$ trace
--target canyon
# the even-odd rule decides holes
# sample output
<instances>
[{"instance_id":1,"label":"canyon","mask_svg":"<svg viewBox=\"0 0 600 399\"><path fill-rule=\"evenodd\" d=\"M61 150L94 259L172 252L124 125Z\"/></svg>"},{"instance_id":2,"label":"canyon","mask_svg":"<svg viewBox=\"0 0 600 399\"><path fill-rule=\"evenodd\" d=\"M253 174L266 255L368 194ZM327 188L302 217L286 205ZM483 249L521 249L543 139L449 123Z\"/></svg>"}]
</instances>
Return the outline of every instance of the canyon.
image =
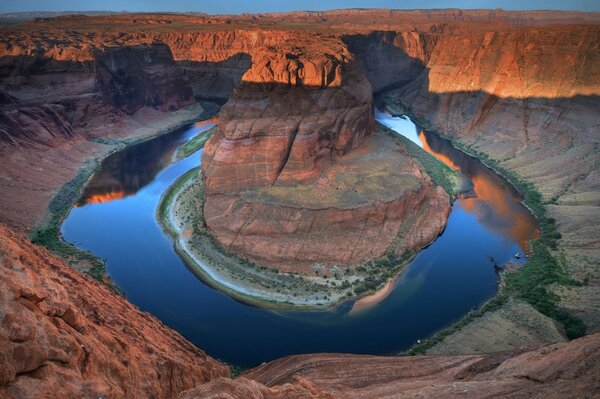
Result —
<instances>
[{"instance_id":1,"label":"canyon","mask_svg":"<svg viewBox=\"0 0 600 399\"><path fill-rule=\"evenodd\" d=\"M10 397L44 395L61 388L73 395L180 397L368 397L457 396L469 392L482 397L552 393L567 396L595 396L589 388L598 387L600 308L599 153L600 15L592 13L558 12L342 10L338 11L246 16L143 15L71 16L36 20L0 29L0 214L2 242L2 351L0 388ZM441 132L455 144L540 193L539 206L558 231L549 250L571 283L554 282L545 286L563 308L582 319L590 335L567 343L565 328L519 295L443 336L425 351L439 356L381 357L354 355L303 355L277 360L229 379L229 370L164 325L22 236L61 218L76 197L58 198L67 183L90 176L97 160L122 147L216 112L204 100L228 101L220 109L218 130L206 144L202 162L206 224L219 243L251 260L287 272L311 273L313 263L350 266L395 251L396 255L424 247L442 231L450 208L450 196L389 138L375 132L372 95L393 114L409 115L425 128ZM413 219L408 240L394 248L403 221ZM554 334L538 335L539 325L549 326Z\"/></svg>"},{"instance_id":2,"label":"canyon","mask_svg":"<svg viewBox=\"0 0 600 399\"><path fill-rule=\"evenodd\" d=\"M519 350L491 355L393 357L323 354L293 356L265 364L232 379L228 367L211 358L151 315L140 311L119 295L79 272L46 250L30 243L26 237L6 227L0 227L0 266L3 275L0 302L3 320L0 329L0 392L6 397L52 397L59 391L61 397L101 396L118 398L139 397L222 398L353 398L420 397L424 394L433 397L455 397L469 394L481 397L537 395L592 397L597 394L600 336L595 334L567 343L560 343L529 351Z\"/></svg>"}]
</instances>

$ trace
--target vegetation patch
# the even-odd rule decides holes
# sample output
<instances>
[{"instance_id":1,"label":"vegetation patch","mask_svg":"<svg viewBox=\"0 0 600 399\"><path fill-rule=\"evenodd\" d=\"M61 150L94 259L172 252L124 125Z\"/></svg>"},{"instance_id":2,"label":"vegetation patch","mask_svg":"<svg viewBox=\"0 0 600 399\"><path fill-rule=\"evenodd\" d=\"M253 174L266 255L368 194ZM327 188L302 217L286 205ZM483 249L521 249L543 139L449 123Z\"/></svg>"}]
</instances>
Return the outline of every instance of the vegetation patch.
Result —
<instances>
[{"instance_id":1,"label":"vegetation patch","mask_svg":"<svg viewBox=\"0 0 600 399\"><path fill-rule=\"evenodd\" d=\"M425 354L427 350L433 347L444 340L447 337L460 330L467 325L486 314L488 312L500 309L508 300L508 295L501 293L485 303L484 305L477 309L469 312L458 321L454 323L449 327L438 332L431 337L411 347L412 348L407 353L412 356L415 355Z\"/></svg>"},{"instance_id":2,"label":"vegetation patch","mask_svg":"<svg viewBox=\"0 0 600 399\"><path fill-rule=\"evenodd\" d=\"M580 285L584 283L576 281L569 277L567 273L551 251L557 249L559 241L562 237L556 228L554 219L547 216L545 205L541 194L532 183L526 181L512 171L501 166L499 162L469 146L462 146L464 150L477 156L488 166L495 170L511 183L523 197L523 202L531 211L539 222L541 233L539 239L532 241L532 255L525 267L517 272L509 273L505 276L505 289L507 293L523 299L543 314L552 318L562 325L568 338L574 339L585 335L586 327L582 319L565 309L560 307L560 297L551 291L551 286L555 284L562 285Z\"/></svg>"},{"instance_id":3,"label":"vegetation patch","mask_svg":"<svg viewBox=\"0 0 600 399\"><path fill-rule=\"evenodd\" d=\"M206 142L210 137L216 130L216 126L208 130L200 133L183 145L178 148L176 155L176 159L182 159L187 157L194 153L204 146Z\"/></svg>"},{"instance_id":4,"label":"vegetation patch","mask_svg":"<svg viewBox=\"0 0 600 399\"><path fill-rule=\"evenodd\" d=\"M50 202L49 207L50 216L47 224L43 227L33 232L30 236L31 241L35 244L42 246L66 260L73 267L90 275L100 282L105 283L104 277L105 275L104 262L94 255L89 252L81 250L63 240L60 231L60 226L62 221L69 211L72 205L80 197L82 189L92 175L98 170L100 163L96 160L86 163L69 182L64 185L59 190Z\"/></svg>"},{"instance_id":5,"label":"vegetation patch","mask_svg":"<svg viewBox=\"0 0 600 399\"><path fill-rule=\"evenodd\" d=\"M378 131L391 137L398 141L402 142L408 155L419 162L424 171L430 176L434 184L442 187L452 199L459 193L458 179L458 175L456 171L441 162L436 158L405 137L399 134L393 130L380 123L376 123Z\"/></svg>"},{"instance_id":6,"label":"vegetation patch","mask_svg":"<svg viewBox=\"0 0 600 399\"><path fill-rule=\"evenodd\" d=\"M504 284L496 298L485 305L475 314L469 314L449 328L440 332L424 343L413 347L410 353L421 353L471 321L473 317L498 308L499 303L503 304L508 296L519 298L530 304L541 313L553 319L561 325L569 339L574 339L585 335L586 327L582 319L560 306L560 297L552 292L551 285L581 285L585 283L573 280L564 269L561 264L552 253L558 246L561 235L556 228L554 219L547 216L545 205L551 201L544 203L542 195L531 182L526 181L515 172L504 167L496 160L472 147L461 143L451 138L447 137L456 148L479 159L487 166L505 178L523 197L523 202L536 218L539 224L541 233L539 238L531 242L532 250L532 255L524 267L518 271L510 273L503 273ZM386 105L403 114L408 114L407 109L389 97L385 99ZM419 124L435 131L426 121L419 119L413 119Z\"/></svg>"}]
</instances>

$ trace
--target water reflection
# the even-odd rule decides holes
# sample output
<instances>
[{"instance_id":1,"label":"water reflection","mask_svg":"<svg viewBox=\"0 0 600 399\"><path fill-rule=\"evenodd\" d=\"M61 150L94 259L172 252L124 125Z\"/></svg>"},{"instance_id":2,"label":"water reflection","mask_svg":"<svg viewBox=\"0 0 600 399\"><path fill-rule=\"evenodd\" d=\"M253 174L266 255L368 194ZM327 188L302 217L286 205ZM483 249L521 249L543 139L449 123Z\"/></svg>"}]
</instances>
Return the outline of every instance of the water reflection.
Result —
<instances>
[{"instance_id":1,"label":"water reflection","mask_svg":"<svg viewBox=\"0 0 600 399\"><path fill-rule=\"evenodd\" d=\"M143 187L150 183L161 170L171 163L175 151L180 145L201 132L215 125L217 118L196 122L191 129L187 126L176 131L171 134L159 137L130 147L125 151L120 151L108 157L102 162L100 171L96 173L86 187L82 196L76 205L78 207L88 204L98 204L121 199L135 194Z\"/></svg>"},{"instance_id":2,"label":"water reflection","mask_svg":"<svg viewBox=\"0 0 600 399\"><path fill-rule=\"evenodd\" d=\"M174 250L172 240L165 234L154 216L162 194L179 177L200 164L202 150L184 159L173 162L174 147L199 133L198 126L187 131L165 136L166 141L132 147L106 161L86 191L87 205L72 209L60 230L66 240L107 260L107 270L111 279L131 302L154 315L215 357L245 367L255 366L265 361L298 353L341 352L380 354L397 353L455 321L493 296L497 288L497 274L489 260L491 256L500 264L514 260L514 253L521 250L516 240L483 222L491 218L482 211L471 209L467 198L459 198L453 207L445 232L428 247L421 251L382 297L380 302L359 312L350 312L353 303L348 303L333 311L297 312L277 312L245 305L206 285L189 270ZM415 126L410 120L382 116L378 113L377 119L420 143ZM502 219L504 215L489 204L498 224L511 227L515 222ZM467 163L451 157L457 166L474 176L482 175L469 171ZM446 154L433 140L428 142L431 150ZM477 195L482 202L488 191L482 188ZM109 202L89 203L93 198ZM519 213L508 212L509 218Z\"/></svg>"},{"instance_id":3,"label":"water reflection","mask_svg":"<svg viewBox=\"0 0 600 399\"><path fill-rule=\"evenodd\" d=\"M474 214L485 227L515 241L524 252L528 253L529 249L528 241L539 237L539 231L535 219L531 214L521 203L521 198L517 192L500 177L485 167L479 160L464 153L453 147L449 141L442 138L434 133L419 129L418 137L421 141L423 149L433 155L447 165L456 170L461 172L470 178L473 186L472 192L461 195L460 200L455 204L468 212Z\"/></svg>"}]
</instances>

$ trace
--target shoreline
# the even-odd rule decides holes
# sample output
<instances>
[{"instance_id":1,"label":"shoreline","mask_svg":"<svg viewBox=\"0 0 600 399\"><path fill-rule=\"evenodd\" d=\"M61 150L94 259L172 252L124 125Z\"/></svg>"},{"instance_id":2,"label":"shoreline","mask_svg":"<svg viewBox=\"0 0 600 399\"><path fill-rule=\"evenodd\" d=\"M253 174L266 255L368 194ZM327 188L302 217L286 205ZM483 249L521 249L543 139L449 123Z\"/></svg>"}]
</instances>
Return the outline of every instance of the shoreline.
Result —
<instances>
[{"instance_id":1,"label":"shoreline","mask_svg":"<svg viewBox=\"0 0 600 399\"><path fill-rule=\"evenodd\" d=\"M277 293L272 291L268 294L253 295L249 292L251 288L242 286L232 281L228 281L218 275L218 270L212 270L210 265L198 258L186 241L182 227L176 225L181 223L176 216L178 200L185 190L189 190L194 182L193 176L198 173L200 168L198 167L187 172L172 183L162 195L156 211L156 218L163 229L173 241L173 247L189 269L205 283L210 286L223 292L238 301L249 305L274 310L301 311L333 311L348 303L353 303L351 313L365 310L387 298L393 290L395 284L415 257L418 252L412 253L398 264L392 277L388 279L374 289L350 296L343 294L331 301L322 303L310 303L306 301L294 301L290 296L283 300L277 300ZM427 247L441 235L444 229L434 239L423 248ZM360 309L353 309L358 302ZM234 257L226 254L224 256Z\"/></svg>"},{"instance_id":2,"label":"shoreline","mask_svg":"<svg viewBox=\"0 0 600 399\"><path fill-rule=\"evenodd\" d=\"M316 310L333 310L349 301L345 300L319 304L298 303L279 301L265 295L251 295L248 288L237 285L216 276L217 272L211 269L208 265L193 254L180 228L176 226L178 222L174 214L177 203L177 197L181 195L184 190L189 189L195 176L199 171L199 167L187 172L174 181L162 195L156 213L157 220L163 229L173 240L174 249L191 271L205 283L211 287L219 290L238 301L248 305L275 310L295 310L299 311Z\"/></svg>"},{"instance_id":3,"label":"shoreline","mask_svg":"<svg viewBox=\"0 0 600 399\"><path fill-rule=\"evenodd\" d=\"M396 117L407 116L424 128L434 132L447 141L457 150L477 160L488 169L508 183L520 197L520 203L531 214L538 224L539 236L528 241L529 252L530 256L524 266L515 272L503 271L499 272L499 287L497 294L460 318L455 322L425 338L421 342L414 345L402 354L420 354L439 353L438 346L444 354L449 342L468 340L469 330L474 328L476 320L482 320L485 316L491 324L501 322L505 311L511 303L520 303L534 313L534 321L525 323L519 333L527 335L536 334L536 323L541 324L548 320L554 324L564 339L572 339L585 335L586 325L580 317L560 307L552 298L553 289L541 299L532 299L529 294L531 290L540 288L537 281L545 277L547 282L541 286L545 291L552 285L569 287L580 283L572 279L556 259L555 254L561 237L552 219L548 215L541 193L534 183L522 177L515 172L503 166L489 155L462 144L455 138L442 133L427 121L413 115L408 107L391 99L384 99L382 104L385 111ZM522 309L514 314L522 316L520 312L529 312ZM544 306L544 301L550 302L548 306Z\"/></svg>"},{"instance_id":4,"label":"shoreline","mask_svg":"<svg viewBox=\"0 0 600 399\"><path fill-rule=\"evenodd\" d=\"M190 117L185 117L172 123L154 130L148 135L140 135L118 140L90 140L102 144L115 146L99 156L91 157L84 160L77 170L74 177L58 188L50 200L44 214L40 215L39 221L31 230L28 236L33 243L44 247L59 256L77 270L90 276L119 294L122 294L106 272L105 260L64 240L61 231L62 224L80 197L85 187L98 171L103 161L114 154L125 149L154 139L164 135L172 133L193 123L214 117L219 108L209 103L196 103L180 110L185 111L191 111L196 108L202 108L201 112ZM52 204L56 201L60 209L53 211ZM66 192L69 198L62 199ZM149 129L147 126L139 129Z\"/></svg>"}]
</instances>

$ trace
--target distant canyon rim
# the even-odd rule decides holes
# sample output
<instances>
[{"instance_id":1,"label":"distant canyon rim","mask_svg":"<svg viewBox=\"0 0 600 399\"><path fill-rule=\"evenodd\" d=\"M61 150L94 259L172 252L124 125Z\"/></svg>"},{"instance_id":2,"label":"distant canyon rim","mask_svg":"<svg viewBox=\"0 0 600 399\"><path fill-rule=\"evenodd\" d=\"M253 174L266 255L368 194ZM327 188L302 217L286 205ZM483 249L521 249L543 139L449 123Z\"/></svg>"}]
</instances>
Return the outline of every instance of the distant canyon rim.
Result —
<instances>
[{"instance_id":1,"label":"distant canyon rim","mask_svg":"<svg viewBox=\"0 0 600 399\"><path fill-rule=\"evenodd\" d=\"M43 18L0 28L0 211L3 270L0 387L9 397L44 396L62 389L68 396L89 395L113 397L224 397L228 392L241 397L410 397L426 392L432 396L454 396L457 382L481 397L546 392L584 396L597 381L600 319L600 113L600 14L573 12L342 10L338 11L232 16L137 14ZM58 225L100 160L119 149L217 112L205 100L221 102L218 127L205 146L202 164L204 220L214 239L233 253L281 271L312 274L317 262L323 274L335 274L334 266L351 267L382 256L420 250L442 231L451 206L450 197L408 154L376 130L373 114L373 95L392 114L407 115L423 127L440 133L461 149L478 157L514 183L542 226L531 263L542 276L532 287L526 273L507 278L507 288L490 309L450 330L422 351L442 356L430 358L372 358L349 354L347 358L316 354L278 360L228 380L229 369L203 353L178 334L89 277L82 276L56 256L24 239L23 233L67 259L77 270L94 273L94 261L66 251L58 236ZM335 368L340 362L384 369L378 382ZM569 343L554 344L571 339L582 324L588 336ZM407 375L403 365L411 360L419 375Z\"/></svg>"}]
</instances>

